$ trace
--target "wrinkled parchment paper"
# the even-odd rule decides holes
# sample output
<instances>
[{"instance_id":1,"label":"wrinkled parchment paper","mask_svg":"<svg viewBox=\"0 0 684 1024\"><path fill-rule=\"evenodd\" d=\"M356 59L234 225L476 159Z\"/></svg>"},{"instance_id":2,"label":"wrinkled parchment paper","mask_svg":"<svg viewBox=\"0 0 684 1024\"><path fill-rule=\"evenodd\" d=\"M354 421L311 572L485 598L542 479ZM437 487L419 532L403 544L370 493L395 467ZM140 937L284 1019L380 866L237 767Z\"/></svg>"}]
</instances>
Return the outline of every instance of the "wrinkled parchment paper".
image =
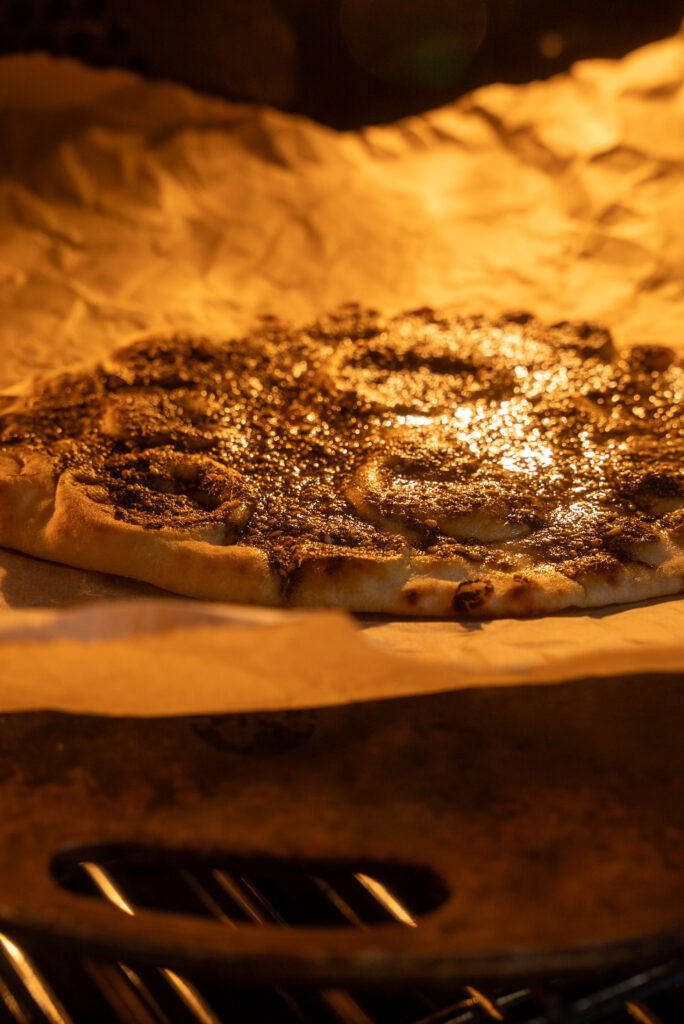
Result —
<instances>
[{"instance_id":1,"label":"wrinkled parchment paper","mask_svg":"<svg viewBox=\"0 0 684 1024\"><path fill-rule=\"evenodd\" d=\"M390 313L421 304L459 305L466 313L529 309L545 319L590 318L610 326L619 344L654 341L684 348L684 32L620 60L582 62L565 75L524 86L491 85L450 106L391 125L342 134L287 114L199 96L180 86L148 83L125 71L97 71L41 56L0 59L0 385L98 355L138 331L185 325L222 338L248 329L262 313L302 321L352 298ZM471 624L351 619L337 612L287 613L179 600L130 581L54 566L0 550L0 710L40 707L122 714L168 714L316 705L472 686L684 669L684 599L533 620Z\"/></svg>"}]
</instances>

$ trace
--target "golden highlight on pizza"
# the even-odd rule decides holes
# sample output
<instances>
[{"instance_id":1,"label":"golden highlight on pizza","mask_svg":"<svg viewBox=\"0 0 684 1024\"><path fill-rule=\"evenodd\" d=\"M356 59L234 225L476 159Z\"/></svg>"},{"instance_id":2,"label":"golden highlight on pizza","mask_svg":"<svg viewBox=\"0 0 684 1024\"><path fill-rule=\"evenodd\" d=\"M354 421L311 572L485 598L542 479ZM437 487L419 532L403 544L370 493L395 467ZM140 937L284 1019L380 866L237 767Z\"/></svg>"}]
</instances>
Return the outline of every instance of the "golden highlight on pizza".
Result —
<instances>
[{"instance_id":1,"label":"golden highlight on pizza","mask_svg":"<svg viewBox=\"0 0 684 1024\"><path fill-rule=\"evenodd\" d=\"M249 337L218 343L184 334L148 337L119 349L101 364L36 379L0 398L0 544L41 558L135 578L193 597L275 605L334 606L360 612L467 617L519 616L637 600L684 591L684 370L669 348L643 345L617 356L607 331L584 323L547 326L522 313L494 320L422 309L388 319L350 304L300 330L267 318Z\"/></svg>"}]
</instances>

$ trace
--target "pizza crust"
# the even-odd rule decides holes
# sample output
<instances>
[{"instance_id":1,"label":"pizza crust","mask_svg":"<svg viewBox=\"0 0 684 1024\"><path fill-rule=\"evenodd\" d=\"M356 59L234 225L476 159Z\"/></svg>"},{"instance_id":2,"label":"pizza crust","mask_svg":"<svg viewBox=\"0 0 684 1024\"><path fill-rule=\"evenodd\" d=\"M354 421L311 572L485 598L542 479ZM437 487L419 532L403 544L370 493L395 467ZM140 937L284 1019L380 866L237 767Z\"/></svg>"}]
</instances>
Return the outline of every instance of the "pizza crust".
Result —
<instances>
[{"instance_id":1,"label":"pizza crust","mask_svg":"<svg viewBox=\"0 0 684 1024\"><path fill-rule=\"evenodd\" d=\"M238 545L220 546L201 539L183 538L174 530L149 531L139 526L116 519L111 508L89 498L87 486L77 480L73 472L68 471L56 476L49 458L41 454L27 453L24 458L0 457L0 543L30 555L83 569L105 572L149 582L161 588L199 598L263 604L282 604L277 581L270 575L266 555L256 549Z\"/></svg>"},{"instance_id":2,"label":"pizza crust","mask_svg":"<svg viewBox=\"0 0 684 1024\"><path fill-rule=\"evenodd\" d=\"M478 576L466 559L445 567L426 556L409 557L407 548L403 555L380 559L347 552L333 557L310 557L304 561L288 594L284 595L278 578L271 572L266 555L255 548L237 544L226 546L179 536L175 530L151 530L115 519L113 509L88 497L88 488L68 470L57 477L49 457L38 452L0 454L0 543L33 556L78 567L137 579L170 591L202 599L283 606L334 607L360 612L473 619L543 615L572 607L594 607L658 597L681 592L684 580L684 552L671 542L662 542L667 555L659 565L623 566L614 578L592 577L575 583L548 566Z\"/></svg>"}]
</instances>

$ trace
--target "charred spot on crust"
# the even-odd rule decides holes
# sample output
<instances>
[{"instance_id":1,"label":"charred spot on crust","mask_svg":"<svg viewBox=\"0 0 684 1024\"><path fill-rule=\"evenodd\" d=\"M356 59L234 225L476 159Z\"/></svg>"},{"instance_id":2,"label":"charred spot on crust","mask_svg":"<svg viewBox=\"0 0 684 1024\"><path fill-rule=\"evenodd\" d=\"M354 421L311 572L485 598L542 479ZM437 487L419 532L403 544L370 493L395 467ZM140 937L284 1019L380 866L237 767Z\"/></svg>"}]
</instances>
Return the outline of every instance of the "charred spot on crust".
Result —
<instances>
[{"instance_id":1,"label":"charred spot on crust","mask_svg":"<svg viewBox=\"0 0 684 1024\"><path fill-rule=\"evenodd\" d=\"M293 551L291 556L294 563L282 574L282 585L285 593L290 593L304 578L308 574L323 576L332 581L344 576L352 560L350 554L343 552L336 554L317 554L309 551L305 554Z\"/></svg>"},{"instance_id":2,"label":"charred spot on crust","mask_svg":"<svg viewBox=\"0 0 684 1024\"><path fill-rule=\"evenodd\" d=\"M518 615L530 614L534 609L533 595L538 589L538 584L533 580L521 573L515 573L511 576L513 581L506 591L506 599L513 602L515 613Z\"/></svg>"},{"instance_id":3,"label":"charred spot on crust","mask_svg":"<svg viewBox=\"0 0 684 1024\"><path fill-rule=\"evenodd\" d=\"M471 615L481 612L488 603L494 591L493 584L487 580L476 579L463 581L457 586L452 599L452 607L454 612L458 614Z\"/></svg>"},{"instance_id":4,"label":"charred spot on crust","mask_svg":"<svg viewBox=\"0 0 684 1024\"><path fill-rule=\"evenodd\" d=\"M512 583L508 590L508 595L517 598L527 595L536 585L533 580L521 573L512 573Z\"/></svg>"}]
</instances>

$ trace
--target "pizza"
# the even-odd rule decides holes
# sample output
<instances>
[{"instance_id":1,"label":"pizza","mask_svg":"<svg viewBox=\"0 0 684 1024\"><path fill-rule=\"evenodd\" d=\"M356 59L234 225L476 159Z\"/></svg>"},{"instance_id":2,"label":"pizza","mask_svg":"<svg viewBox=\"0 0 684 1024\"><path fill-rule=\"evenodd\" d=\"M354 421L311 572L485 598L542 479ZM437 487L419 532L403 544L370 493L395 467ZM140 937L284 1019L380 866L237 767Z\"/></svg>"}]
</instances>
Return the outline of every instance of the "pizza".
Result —
<instances>
[{"instance_id":1,"label":"pizza","mask_svg":"<svg viewBox=\"0 0 684 1024\"><path fill-rule=\"evenodd\" d=\"M155 334L124 345L100 363L37 377L0 397L0 544L43 559L126 576L195 598L289 606L334 606L357 612L478 618L543 614L570 607L601 606L672 594L684 590L684 368L669 348L644 344L618 355L608 331L585 322L544 325L526 313L490 318L424 308L389 318L351 303L301 329L266 317L249 336L223 341L183 333Z\"/></svg>"}]
</instances>

